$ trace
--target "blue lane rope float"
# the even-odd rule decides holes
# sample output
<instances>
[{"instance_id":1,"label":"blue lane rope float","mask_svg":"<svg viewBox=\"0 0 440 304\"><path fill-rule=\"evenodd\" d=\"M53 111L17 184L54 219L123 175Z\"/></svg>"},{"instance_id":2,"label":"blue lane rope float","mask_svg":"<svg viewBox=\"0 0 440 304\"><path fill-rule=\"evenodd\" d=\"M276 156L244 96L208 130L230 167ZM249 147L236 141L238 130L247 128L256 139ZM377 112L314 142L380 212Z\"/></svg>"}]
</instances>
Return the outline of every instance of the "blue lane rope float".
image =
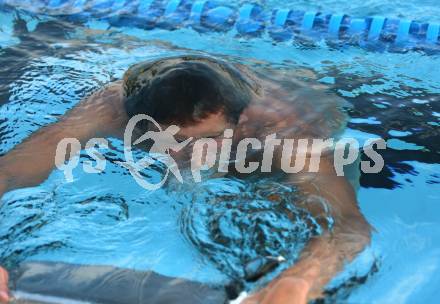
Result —
<instances>
[{"instance_id":1,"label":"blue lane rope float","mask_svg":"<svg viewBox=\"0 0 440 304\"><path fill-rule=\"evenodd\" d=\"M190 27L199 32L226 32L234 30L241 36L250 37L257 37L266 33L276 41L327 39L341 45L358 45L373 50L403 51L412 50L420 50L438 52L440 48L440 23L423 23L415 21L377 16L364 18L354 18L340 13L332 14L325 14L318 12L306 12L285 8L268 11L256 3L247 3L238 8L207 0L91 0L0 0L0 7L4 7L22 10L30 13L51 15L78 21L86 21L92 18L108 21L111 26L128 26L149 29L160 28L172 30L184 27Z\"/></svg>"}]
</instances>

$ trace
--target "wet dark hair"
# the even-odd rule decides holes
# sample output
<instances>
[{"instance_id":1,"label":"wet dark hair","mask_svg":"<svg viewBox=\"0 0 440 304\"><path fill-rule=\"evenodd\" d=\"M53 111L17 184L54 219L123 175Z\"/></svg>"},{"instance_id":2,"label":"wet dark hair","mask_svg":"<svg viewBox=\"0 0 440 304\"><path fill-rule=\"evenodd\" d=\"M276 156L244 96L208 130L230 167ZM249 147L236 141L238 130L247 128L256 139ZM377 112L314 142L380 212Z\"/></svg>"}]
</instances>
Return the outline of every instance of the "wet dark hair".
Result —
<instances>
[{"instance_id":1,"label":"wet dark hair","mask_svg":"<svg viewBox=\"0 0 440 304\"><path fill-rule=\"evenodd\" d=\"M129 68L124 77L125 108L129 117L139 114L147 114L160 123L168 124L172 123L182 126L197 122L211 114L222 111L229 122L237 123L241 113L251 100L251 92L253 84L247 79L234 67L224 62L209 57L199 56L183 56L181 57L171 57L137 64Z\"/></svg>"}]
</instances>

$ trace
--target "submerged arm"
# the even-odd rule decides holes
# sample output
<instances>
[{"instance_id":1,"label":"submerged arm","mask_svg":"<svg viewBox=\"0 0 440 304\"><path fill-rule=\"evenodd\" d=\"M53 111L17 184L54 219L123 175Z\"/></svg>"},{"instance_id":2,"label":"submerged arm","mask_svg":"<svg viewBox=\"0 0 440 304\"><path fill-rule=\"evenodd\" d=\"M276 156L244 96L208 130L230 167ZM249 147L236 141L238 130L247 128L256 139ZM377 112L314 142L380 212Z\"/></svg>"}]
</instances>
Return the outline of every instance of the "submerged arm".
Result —
<instances>
[{"instance_id":1,"label":"submerged arm","mask_svg":"<svg viewBox=\"0 0 440 304\"><path fill-rule=\"evenodd\" d=\"M332 159L326 158L321 160L320 171L310 180L302 181L297 178L295 180L300 191L309 196L311 195L319 197L325 200L329 207L329 214L334 220L333 228L324 230L323 234L311 240L302 253L296 265L285 272L284 275L289 276L301 276L301 272L307 269L310 265L314 265L317 271L315 277L308 278L310 286L309 299L321 296L323 289L337 273L343 269L344 264L353 260L370 242L371 227L361 213L357 204L356 195L351 185L344 176L337 176L334 168ZM317 212L313 206L308 209L317 217Z\"/></svg>"},{"instance_id":2,"label":"submerged arm","mask_svg":"<svg viewBox=\"0 0 440 304\"><path fill-rule=\"evenodd\" d=\"M321 297L324 288L336 274L342 270L345 263L349 262L369 244L371 227L358 209L355 193L351 185L345 177L336 175L331 158L325 158L321 160L319 173L306 173L291 176L290 182L296 185L303 194L310 198L316 197L325 200L329 208L329 214L334 220L333 228L324 230L323 234L311 239L304 249L295 265L285 271L265 288L256 294L247 299L245 303L272 304L306 303L307 300L315 299ZM313 215L319 217L323 211L321 205L308 201L304 207L308 208Z\"/></svg>"}]
</instances>

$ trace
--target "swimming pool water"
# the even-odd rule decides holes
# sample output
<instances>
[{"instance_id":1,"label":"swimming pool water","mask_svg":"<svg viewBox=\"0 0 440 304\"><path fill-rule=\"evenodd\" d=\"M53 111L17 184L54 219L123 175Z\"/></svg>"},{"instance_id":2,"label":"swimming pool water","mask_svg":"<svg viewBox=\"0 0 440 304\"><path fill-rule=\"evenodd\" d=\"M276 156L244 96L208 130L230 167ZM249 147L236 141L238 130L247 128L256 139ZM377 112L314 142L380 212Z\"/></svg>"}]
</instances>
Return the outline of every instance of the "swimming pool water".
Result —
<instances>
[{"instance_id":1,"label":"swimming pool water","mask_svg":"<svg viewBox=\"0 0 440 304\"><path fill-rule=\"evenodd\" d=\"M354 47L335 49L321 41L312 45L288 42L276 44L266 37L250 40L236 39L229 34L198 34L187 28L171 32L163 30L146 31L128 28L110 28L103 22L91 21L86 24L73 24L40 16L0 12L0 154L4 154L34 131L54 121L86 95L106 83L120 78L128 66L139 61L196 50L218 55L253 66L282 71L331 86L331 90L351 103L350 120L345 135L362 141L370 137L382 137L388 141L388 149L383 153L386 167L379 175L362 175L358 199L363 213L375 229L371 245L331 283L328 301L355 303L437 303L440 283L440 80L440 57L414 52L403 54L373 53ZM74 183L66 183L61 172L55 171L41 186L13 191L3 196L0 211L0 263L13 267L23 260L35 259L94 264L106 264L137 269L153 269L162 274L185 277L209 283L222 283L230 278L209 255L195 248L194 241L185 236L180 215L193 211L195 194L214 187L210 199L236 194L250 182L231 179L219 179L203 183L196 188L162 189L156 192L143 192L128 174L115 164L121 157L121 142L113 138L114 151L106 151L106 157L111 160L104 174L88 175L77 168ZM435 1L402 4L396 1L369 1L345 3L331 0L312 3L301 1L282 2L282 6L343 12L362 17L374 14L419 19L425 21L437 21L439 8ZM280 2L268 1L266 6L277 7ZM282 227L288 231L294 227Z\"/></svg>"}]
</instances>

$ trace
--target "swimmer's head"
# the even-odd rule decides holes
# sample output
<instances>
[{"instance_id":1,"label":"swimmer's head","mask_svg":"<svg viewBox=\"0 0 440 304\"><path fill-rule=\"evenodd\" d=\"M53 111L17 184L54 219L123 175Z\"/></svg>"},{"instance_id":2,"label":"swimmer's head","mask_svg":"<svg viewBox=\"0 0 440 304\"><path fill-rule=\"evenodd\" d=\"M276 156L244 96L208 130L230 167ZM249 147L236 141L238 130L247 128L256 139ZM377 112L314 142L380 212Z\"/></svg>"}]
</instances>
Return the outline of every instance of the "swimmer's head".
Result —
<instances>
[{"instance_id":1,"label":"swimmer's head","mask_svg":"<svg viewBox=\"0 0 440 304\"><path fill-rule=\"evenodd\" d=\"M210 57L198 56L182 56L162 59L150 62L146 62L134 65L124 74L124 91L126 99L126 109L129 117L139 114L146 114L152 117L159 123L165 125L175 124L183 128L189 128L193 126L207 123L213 125L222 123L232 125L237 123L242 112L247 106L251 100L253 85L234 67L222 61L216 60Z\"/></svg>"}]
</instances>

